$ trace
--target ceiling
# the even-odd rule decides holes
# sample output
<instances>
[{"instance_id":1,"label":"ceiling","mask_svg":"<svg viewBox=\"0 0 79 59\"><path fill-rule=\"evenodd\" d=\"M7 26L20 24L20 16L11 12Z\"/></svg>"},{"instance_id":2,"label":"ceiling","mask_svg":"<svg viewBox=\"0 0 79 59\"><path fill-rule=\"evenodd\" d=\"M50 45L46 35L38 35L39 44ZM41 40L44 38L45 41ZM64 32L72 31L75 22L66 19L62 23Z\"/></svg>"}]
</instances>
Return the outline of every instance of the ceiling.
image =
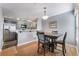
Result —
<instances>
[{"instance_id":1,"label":"ceiling","mask_svg":"<svg viewBox=\"0 0 79 59\"><path fill-rule=\"evenodd\" d=\"M41 18L44 14L44 13L43 10L44 12L43 7L45 7L46 5L47 9L47 15L50 16L58 15L69 11L73 9L73 4L69 3L71 4L67 3L3 3L2 5L1 3L3 14L3 16L13 17L17 17L21 18L21 17L33 19L36 18Z\"/></svg>"}]
</instances>

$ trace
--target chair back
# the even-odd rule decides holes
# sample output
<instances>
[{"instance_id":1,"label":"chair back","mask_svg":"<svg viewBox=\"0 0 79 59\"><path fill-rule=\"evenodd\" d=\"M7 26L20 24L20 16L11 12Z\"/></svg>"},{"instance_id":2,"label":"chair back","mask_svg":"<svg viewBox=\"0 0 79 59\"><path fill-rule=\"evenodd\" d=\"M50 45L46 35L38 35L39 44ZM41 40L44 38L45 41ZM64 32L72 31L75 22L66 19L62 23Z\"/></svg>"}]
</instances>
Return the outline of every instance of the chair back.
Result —
<instances>
[{"instance_id":1,"label":"chair back","mask_svg":"<svg viewBox=\"0 0 79 59\"><path fill-rule=\"evenodd\" d=\"M52 34L58 34L58 31L52 31Z\"/></svg>"},{"instance_id":2,"label":"chair back","mask_svg":"<svg viewBox=\"0 0 79 59\"><path fill-rule=\"evenodd\" d=\"M63 40L64 44L66 39L67 33L67 32L65 32Z\"/></svg>"},{"instance_id":3,"label":"chair back","mask_svg":"<svg viewBox=\"0 0 79 59\"><path fill-rule=\"evenodd\" d=\"M37 32L38 40L40 40L44 41L45 39L44 32Z\"/></svg>"}]
</instances>

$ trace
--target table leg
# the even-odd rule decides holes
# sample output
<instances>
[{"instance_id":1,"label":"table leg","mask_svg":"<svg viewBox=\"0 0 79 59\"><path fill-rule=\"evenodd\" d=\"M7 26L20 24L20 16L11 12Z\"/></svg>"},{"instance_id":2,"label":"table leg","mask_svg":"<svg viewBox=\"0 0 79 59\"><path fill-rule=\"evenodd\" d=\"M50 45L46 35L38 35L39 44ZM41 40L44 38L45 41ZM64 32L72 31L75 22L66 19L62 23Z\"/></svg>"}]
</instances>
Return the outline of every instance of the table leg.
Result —
<instances>
[{"instance_id":1,"label":"table leg","mask_svg":"<svg viewBox=\"0 0 79 59\"><path fill-rule=\"evenodd\" d=\"M54 52L54 39L52 39L51 50L52 48L51 52Z\"/></svg>"}]
</instances>

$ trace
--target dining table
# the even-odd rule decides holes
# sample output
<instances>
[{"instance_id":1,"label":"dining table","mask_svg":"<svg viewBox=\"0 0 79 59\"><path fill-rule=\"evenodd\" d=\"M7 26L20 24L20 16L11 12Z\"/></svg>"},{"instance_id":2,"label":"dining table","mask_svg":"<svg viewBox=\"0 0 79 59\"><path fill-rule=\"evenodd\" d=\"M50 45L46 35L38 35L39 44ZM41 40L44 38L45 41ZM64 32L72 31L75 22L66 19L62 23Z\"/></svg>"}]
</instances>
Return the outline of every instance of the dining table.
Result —
<instances>
[{"instance_id":1,"label":"dining table","mask_svg":"<svg viewBox=\"0 0 79 59\"><path fill-rule=\"evenodd\" d=\"M50 43L51 51L52 52L54 52L55 47L55 43L56 39L57 39L61 36L63 35L59 33L58 34L48 33L46 31L45 36L45 37L49 38L51 45Z\"/></svg>"}]
</instances>

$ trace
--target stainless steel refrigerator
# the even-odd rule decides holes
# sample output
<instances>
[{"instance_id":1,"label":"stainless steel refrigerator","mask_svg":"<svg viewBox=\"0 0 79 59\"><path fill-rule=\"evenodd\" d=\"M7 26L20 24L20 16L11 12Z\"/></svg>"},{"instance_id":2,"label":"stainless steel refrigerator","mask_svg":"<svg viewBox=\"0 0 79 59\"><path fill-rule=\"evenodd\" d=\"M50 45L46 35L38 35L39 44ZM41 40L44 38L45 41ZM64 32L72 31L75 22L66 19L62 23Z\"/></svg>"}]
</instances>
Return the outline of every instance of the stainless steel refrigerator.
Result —
<instances>
[{"instance_id":1,"label":"stainless steel refrigerator","mask_svg":"<svg viewBox=\"0 0 79 59\"><path fill-rule=\"evenodd\" d=\"M14 32L11 28L11 26L8 26L11 24L8 25L4 24L3 29L3 45L2 49L5 49L10 47L17 46L17 36L18 36L15 30ZM11 32L11 30L12 30L12 31Z\"/></svg>"}]
</instances>

